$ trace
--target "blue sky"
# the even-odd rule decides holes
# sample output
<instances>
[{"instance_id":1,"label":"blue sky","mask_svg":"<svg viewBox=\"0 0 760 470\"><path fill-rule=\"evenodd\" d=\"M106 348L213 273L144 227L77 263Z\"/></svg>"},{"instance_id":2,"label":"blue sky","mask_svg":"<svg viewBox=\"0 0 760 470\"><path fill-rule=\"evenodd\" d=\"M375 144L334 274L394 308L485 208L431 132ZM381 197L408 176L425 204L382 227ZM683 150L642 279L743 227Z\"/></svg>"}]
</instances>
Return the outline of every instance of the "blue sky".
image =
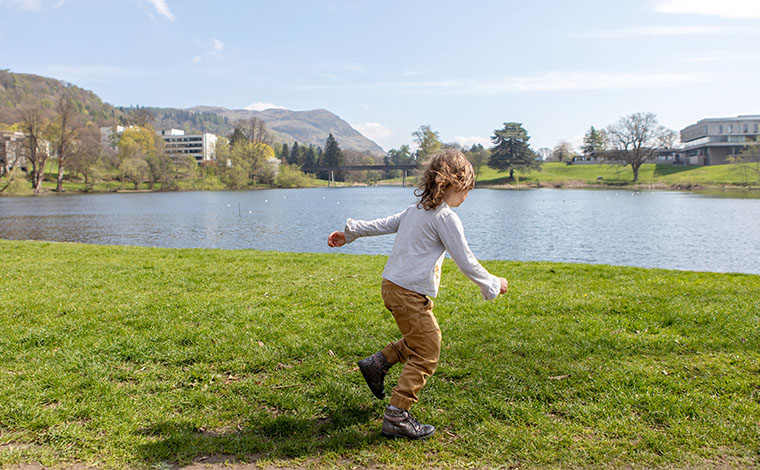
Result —
<instances>
[{"instance_id":1,"label":"blue sky","mask_svg":"<svg viewBox=\"0 0 760 470\"><path fill-rule=\"evenodd\" d=\"M589 126L605 127L627 114L643 111L657 113L660 123L677 131L701 118L760 113L760 0L660 0L404 1L280 1L79 0L0 0L0 68L55 77L92 90L110 104L187 108L197 105L215 105L234 109L276 107L298 110L325 108L340 116L387 150L412 143L412 132L424 124L432 126L444 142L487 143L490 135L506 121L523 122L534 148L552 147L562 140L578 145Z\"/></svg>"}]
</instances>

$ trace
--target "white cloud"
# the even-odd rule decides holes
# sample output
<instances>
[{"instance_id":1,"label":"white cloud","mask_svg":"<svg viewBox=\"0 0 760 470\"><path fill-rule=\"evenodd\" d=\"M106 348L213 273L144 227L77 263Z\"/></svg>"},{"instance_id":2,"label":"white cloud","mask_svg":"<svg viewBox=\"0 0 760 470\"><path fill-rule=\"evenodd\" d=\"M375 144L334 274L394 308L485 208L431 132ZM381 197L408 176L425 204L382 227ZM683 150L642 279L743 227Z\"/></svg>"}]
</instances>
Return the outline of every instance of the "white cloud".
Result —
<instances>
[{"instance_id":1,"label":"white cloud","mask_svg":"<svg viewBox=\"0 0 760 470\"><path fill-rule=\"evenodd\" d=\"M247 110L262 111L268 109L286 109L286 108L271 103L263 102L256 102L243 107Z\"/></svg>"},{"instance_id":2,"label":"white cloud","mask_svg":"<svg viewBox=\"0 0 760 470\"><path fill-rule=\"evenodd\" d=\"M468 148L475 144L479 144L486 148L487 148L492 144L490 138L478 136L472 136L468 137L460 136L456 136L454 140L465 148Z\"/></svg>"},{"instance_id":3,"label":"white cloud","mask_svg":"<svg viewBox=\"0 0 760 470\"><path fill-rule=\"evenodd\" d=\"M756 0L723 0L719 1L711 0L659 0L655 5L655 11L662 13L679 14L691 14L715 16L719 16L725 18L760 18L760 3Z\"/></svg>"},{"instance_id":4,"label":"white cloud","mask_svg":"<svg viewBox=\"0 0 760 470\"><path fill-rule=\"evenodd\" d=\"M200 56L194 56L193 58L193 62L196 63L200 63L202 61L202 57Z\"/></svg>"},{"instance_id":5,"label":"white cloud","mask_svg":"<svg viewBox=\"0 0 760 470\"><path fill-rule=\"evenodd\" d=\"M211 46L213 50L217 52L221 52L224 48L225 46L224 44L221 40L214 38L211 41Z\"/></svg>"},{"instance_id":6,"label":"white cloud","mask_svg":"<svg viewBox=\"0 0 760 470\"><path fill-rule=\"evenodd\" d=\"M366 122L368 123L356 124L352 124L353 128L365 136L372 140L381 140L389 137L395 135L392 131L378 122Z\"/></svg>"},{"instance_id":7,"label":"white cloud","mask_svg":"<svg viewBox=\"0 0 760 470\"><path fill-rule=\"evenodd\" d=\"M151 4L155 9L157 13L166 18L170 21L174 21L175 17L170 10L165 0L147 0L147 2Z\"/></svg>"},{"instance_id":8,"label":"white cloud","mask_svg":"<svg viewBox=\"0 0 760 470\"><path fill-rule=\"evenodd\" d=\"M702 35L717 34L760 34L760 28L704 25L694 25L692 26L654 26L633 28L591 31L574 34L577 37L608 39L645 36L659 37L670 36Z\"/></svg>"}]
</instances>

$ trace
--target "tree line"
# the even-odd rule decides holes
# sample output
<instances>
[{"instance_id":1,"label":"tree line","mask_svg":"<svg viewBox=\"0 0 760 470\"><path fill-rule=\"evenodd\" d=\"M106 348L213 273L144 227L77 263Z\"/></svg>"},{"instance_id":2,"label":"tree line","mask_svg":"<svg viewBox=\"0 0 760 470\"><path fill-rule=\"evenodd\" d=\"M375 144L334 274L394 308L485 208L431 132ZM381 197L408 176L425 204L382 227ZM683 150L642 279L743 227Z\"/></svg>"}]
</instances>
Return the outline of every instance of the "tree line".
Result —
<instances>
[{"instance_id":1,"label":"tree line","mask_svg":"<svg viewBox=\"0 0 760 470\"><path fill-rule=\"evenodd\" d=\"M630 165L633 171L633 182L638 181L640 166L654 158L660 150L673 148L677 140L676 134L673 130L660 126L654 113L635 113L621 118L616 122L601 130L592 126L585 135L581 149L582 154L578 154L569 142L561 141L553 149L545 148L535 150L529 145L530 136L520 122L504 122L502 128L494 130L490 138L492 144L488 149L477 143L466 149L457 143L442 143L437 132L433 131L429 125L424 125L412 134L416 150L412 151L410 145L403 145L397 149L390 149L385 160L390 164L403 164L419 162L443 148L455 148L461 150L472 164L477 178L483 166L509 173L508 180L514 180L516 171L528 171L540 170L543 161L557 161L572 164L580 157L590 160L622 165Z\"/></svg>"}]
</instances>

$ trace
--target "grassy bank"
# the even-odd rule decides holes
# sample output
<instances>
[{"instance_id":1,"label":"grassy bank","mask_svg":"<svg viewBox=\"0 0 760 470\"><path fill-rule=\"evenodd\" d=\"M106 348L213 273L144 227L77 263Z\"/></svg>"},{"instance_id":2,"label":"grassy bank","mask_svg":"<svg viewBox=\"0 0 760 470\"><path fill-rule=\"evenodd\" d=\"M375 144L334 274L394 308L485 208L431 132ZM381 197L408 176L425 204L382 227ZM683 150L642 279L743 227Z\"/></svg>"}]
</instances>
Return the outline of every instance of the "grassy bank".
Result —
<instances>
[{"instance_id":1,"label":"grassy bank","mask_svg":"<svg viewBox=\"0 0 760 470\"><path fill-rule=\"evenodd\" d=\"M661 189L720 189L755 190L749 192L753 193L760 189L759 174L749 164L737 165L691 166L646 164L641 167L638 184L632 184L633 174L630 166L606 165L568 165L556 162L543 163L542 170L526 173L516 172L517 181L508 181L508 173L496 171L486 166L482 167L477 180L478 185L484 187L582 187L599 188L640 186ZM64 186L65 193L96 193L135 191L134 184L115 180L100 181L86 188L82 181L67 181ZM178 181L173 190L222 190L226 188L218 178L200 178ZM23 185L20 189L10 194L0 193L0 195L21 195L32 194L31 185ZM381 185L402 185L402 177L376 182ZM53 193L57 184L53 181L45 181L42 189L49 193ZM308 186L328 186L328 181L309 179ZM418 176L412 175L407 178L407 185L416 185ZM151 191L149 184L145 183L138 186L138 191ZM163 191L162 185L157 182L152 191ZM266 185L250 186L248 189L270 187ZM0 187L4 186L4 180L0 178ZM337 183L342 186L354 183Z\"/></svg>"},{"instance_id":2,"label":"grassy bank","mask_svg":"<svg viewBox=\"0 0 760 470\"><path fill-rule=\"evenodd\" d=\"M450 467L554 468L625 467L721 468L758 465L760 434L760 276L702 273L551 263L485 262L486 268L510 278L510 295L488 303L478 300L477 290L447 259L442 290L435 308L444 336L441 364L414 411L440 431L424 443L387 441L378 434L383 403L372 397L354 363L397 337L397 330L378 295L384 257L96 246L57 243L0 241L0 325L0 467L36 460L47 465L80 462L102 466L159 468L225 454L245 460L291 458L315 467L352 466L411 468ZM400 368L395 367L388 381L395 382Z\"/></svg>"},{"instance_id":3,"label":"grassy bank","mask_svg":"<svg viewBox=\"0 0 760 470\"><path fill-rule=\"evenodd\" d=\"M757 174L747 165L688 166L664 164L645 164L640 168L638 184L645 185L687 187L721 187L725 186L748 187L760 187ZM632 185L633 173L630 166L608 165L568 165L556 162L543 163L542 170L525 173L518 172L519 182L525 184L566 185L579 184L599 187ZM508 174L484 166L478 178L478 185L498 185L507 183Z\"/></svg>"}]
</instances>

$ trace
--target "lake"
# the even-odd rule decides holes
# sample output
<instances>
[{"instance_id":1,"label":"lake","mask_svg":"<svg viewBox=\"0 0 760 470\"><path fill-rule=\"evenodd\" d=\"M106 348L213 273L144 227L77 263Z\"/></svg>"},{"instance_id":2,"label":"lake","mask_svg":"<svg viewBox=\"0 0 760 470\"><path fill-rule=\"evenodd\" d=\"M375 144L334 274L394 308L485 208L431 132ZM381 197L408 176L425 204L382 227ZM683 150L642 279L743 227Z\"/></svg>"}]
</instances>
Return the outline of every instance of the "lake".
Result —
<instances>
[{"instance_id":1,"label":"lake","mask_svg":"<svg viewBox=\"0 0 760 470\"><path fill-rule=\"evenodd\" d=\"M537 189L519 190L475 189L456 212L461 216L472 250L479 259L518 260L538 260L667 268L672 269L760 274L760 200L716 197L681 192L653 191ZM324 252L366 254L390 254L394 236L364 238L340 249L329 249L325 241L330 231L343 229L346 218L371 219L402 211L415 201L412 188L388 187L357 187L243 191L146 193L0 198L0 238L185 248L251 249L302 252Z\"/></svg>"}]
</instances>

